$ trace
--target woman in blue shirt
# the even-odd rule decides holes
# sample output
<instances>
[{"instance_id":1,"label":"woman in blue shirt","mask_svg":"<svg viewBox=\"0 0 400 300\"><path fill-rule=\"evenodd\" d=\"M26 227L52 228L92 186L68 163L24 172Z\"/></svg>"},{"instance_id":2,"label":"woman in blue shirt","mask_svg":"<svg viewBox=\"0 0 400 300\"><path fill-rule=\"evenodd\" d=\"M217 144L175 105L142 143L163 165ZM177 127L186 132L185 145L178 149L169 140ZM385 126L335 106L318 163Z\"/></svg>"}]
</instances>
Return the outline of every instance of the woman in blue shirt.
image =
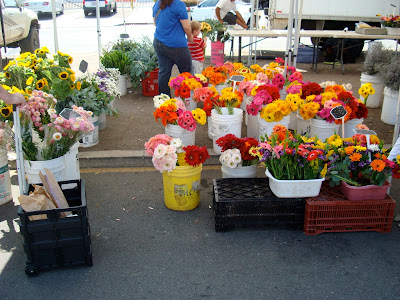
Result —
<instances>
[{"instance_id":1,"label":"woman in blue shirt","mask_svg":"<svg viewBox=\"0 0 400 300\"><path fill-rule=\"evenodd\" d=\"M159 88L159 94L163 93L170 96L170 89L168 85L171 75L173 65L176 64L180 73L187 72L191 73L191 57L187 42L193 42L193 38L185 4L180 0L158 0L153 7L153 17L156 28L153 44L159 63L159 76L158 80ZM185 33L187 37L186 40Z\"/></svg>"}]
</instances>

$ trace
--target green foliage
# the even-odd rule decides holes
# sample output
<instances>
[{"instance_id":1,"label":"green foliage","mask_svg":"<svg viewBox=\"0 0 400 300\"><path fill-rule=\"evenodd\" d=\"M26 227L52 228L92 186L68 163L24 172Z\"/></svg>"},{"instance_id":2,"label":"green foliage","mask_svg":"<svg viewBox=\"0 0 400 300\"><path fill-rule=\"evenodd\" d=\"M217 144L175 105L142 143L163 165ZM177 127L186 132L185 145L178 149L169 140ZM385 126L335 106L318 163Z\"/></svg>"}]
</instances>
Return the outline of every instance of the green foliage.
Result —
<instances>
[{"instance_id":1,"label":"green foliage","mask_svg":"<svg viewBox=\"0 0 400 300\"><path fill-rule=\"evenodd\" d=\"M398 91L400 86L400 57L398 54L397 56L393 56L389 63L383 65L381 66L379 75L383 80L385 85L393 90Z\"/></svg>"},{"instance_id":2,"label":"green foliage","mask_svg":"<svg viewBox=\"0 0 400 300\"><path fill-rule=\"evenodd\" d=\"M394 55L394 51L387 49L383 48L382 43L378 42L374 42L368 50L367 54L364 61L363 70L367 75L374 75L378 74L380 70L384 65L388 64L393 57Z\"/></svg>"},{"instance_id":3,"label":"green foliage","mask_svg":"<svg viewBox=\"0 0 400 300\"><path fill-rule=\"evenodd\" d=\"M128 53L123 51L124 50L114 50L108 51L103 49L103 52L101 58L100 56L100 60L102 64L105 68L115 68L119 70L122 76L123 75L128 74L131 62Z\"/></svg>"},{"instance_id":4,"label":"green foliage","mask_svg":"<svg viewBox=\"0 0 400 300\"><path fill-rule=\"evenodd\" d=\"M134 49L135 47L136 49L137 43L132 39L119 39L118 41L113 44L110 45L111 49L110 49L111 51L116 50L122 51L126 53L128 53Z\"/></svg>"},{"instance_id":5,"label":"green foliage","mask_svg":"<svg viewBox=\"0 0 400 300\"><path fill-rule=\"evenodd\" d=\"M214 42L219 41L223 43L231 39L231 36L226 32L227 28L217 20L211 19L206 19L205 22L207 23L211 26L211 30L205 35L211 40L209 41Z\"/></svg>"},{"instance_id":6,"label":"green foliage","mask_svg":"<svg viewBox=\"0 0 400 300\"><path fill-rule=\"evenodd\" d=\"M140 85L141 80L145 77L145 73L153 70L159 67L158 58L155 51L151 40L147 37L142 37L140 41L137 43L137 47L133 48L129 55L131 63L129 74L131 78L132 84L135 87L141 86Z\"/></svg>"}]
</instances>

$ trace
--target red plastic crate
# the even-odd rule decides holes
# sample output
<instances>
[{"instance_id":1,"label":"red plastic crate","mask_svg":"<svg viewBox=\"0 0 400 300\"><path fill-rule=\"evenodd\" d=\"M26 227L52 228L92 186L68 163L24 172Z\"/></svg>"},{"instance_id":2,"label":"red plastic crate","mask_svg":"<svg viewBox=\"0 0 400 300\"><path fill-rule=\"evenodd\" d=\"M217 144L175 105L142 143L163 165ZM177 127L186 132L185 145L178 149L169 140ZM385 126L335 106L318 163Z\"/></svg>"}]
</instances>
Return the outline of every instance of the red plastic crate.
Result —
<instances>
[{"instance_id":1,"label":"red plastic crate","mask_svg":"<svg viewBox=\"0 0 400 300\"><path fill-rule=\"evenodd\" d=\"M146 77L141 81L142 87L142 92L144 96L151 96L151 97L155 96L159 94L158 77L158 73L159 69L156 69L150 72L146 72Z\"/></svg>"},{"instance_id":2,"label":"red plastic crate","mask_svg":"<svg viewBox=\"0 0 400 300\"><path fill-rule=\"evenodd\" d=\"M306 199L304 227L304 231L306 235L314 235L326 232L345 232L368 231L374 231L386 233L391 231L395 207L395 201L388 195L382 200L349 201L345 197L338 189L324 185L321 190L319 196Z\"/></svg>"}]
</instances>

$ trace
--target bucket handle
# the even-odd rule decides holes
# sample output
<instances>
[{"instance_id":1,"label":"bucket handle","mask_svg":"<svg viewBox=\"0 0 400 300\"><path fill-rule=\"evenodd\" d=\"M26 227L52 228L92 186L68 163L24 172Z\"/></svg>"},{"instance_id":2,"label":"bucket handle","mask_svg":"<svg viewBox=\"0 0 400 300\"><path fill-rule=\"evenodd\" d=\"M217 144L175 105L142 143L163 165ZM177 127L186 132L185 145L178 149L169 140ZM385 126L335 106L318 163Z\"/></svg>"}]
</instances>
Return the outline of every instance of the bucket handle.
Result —
<instances>
[{"instance_id":1,"label":"bucket handle","mask_svg":"<svg viewBox=\"0 0 400 300\"><path fill-rule=\"evenodd\" d=\"M219 125L212 124L212 125L209 129L208 133L212 136L215 137L224 133L228 132L232 125L232 123L228 125L224 125L218 124ZM215 131L215 133L212 132ZM222 131L221 129L222 126Z\"/></svg>"}]
</instances>

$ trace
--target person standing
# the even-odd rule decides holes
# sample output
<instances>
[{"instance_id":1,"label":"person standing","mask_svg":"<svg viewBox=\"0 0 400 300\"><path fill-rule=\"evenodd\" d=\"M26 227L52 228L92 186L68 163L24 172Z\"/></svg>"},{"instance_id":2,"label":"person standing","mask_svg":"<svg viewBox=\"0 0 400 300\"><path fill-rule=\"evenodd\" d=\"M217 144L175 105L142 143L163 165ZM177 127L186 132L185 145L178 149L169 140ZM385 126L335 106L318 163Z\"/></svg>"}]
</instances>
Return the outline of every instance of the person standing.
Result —
<instances>
[{"instance_id":1,"label":"person standing","mask_svg":"<svg viewBox=\"0 0 400 300\"><path fill-rule=\"evenodd\" d=\"M244 29L248 29L248 27L246 23L240 13L237 9L236 5L235 0L219 0L216 6L215 12L217 18L222 25L225 22L230 25L234 25L237 24L244 28ZM234 15L231 11L235 12L235 14Z\"/></svg>"},{"instance_id":2,"label":"person standing","mask_svg":"<svg viewBox=\"0 0 400 300\"><path fill-rule=\"evenodd\" d=\"M158 80L159 88L159 92L171 96L170 90L168 83L170 79L173 66L177 65L180 73L191 72L191 57L187 42L193 42L193 38L185 4L180 0L157 0L153 7L153 19L156 26L154 37L153 46L157 55L159 63L159 76Z\"/></svg>"},{"instance_id":3,"label":"person standing","mask_svg":"<svg viewBox=\"0 0 400 300\"><path fill-rule=\"evenodd\" d=\"M188 42L188 44L192 59L192 75L199 74L201 74L203 69L203 64L205 59L204 54L204 49L205 49L207 45L206 41L208 37L204 36L202 38L198 37L200 35L201 29L201 23L194 20L190 22L193 38L193 42Z\"/></svg>"}]
</instances>

